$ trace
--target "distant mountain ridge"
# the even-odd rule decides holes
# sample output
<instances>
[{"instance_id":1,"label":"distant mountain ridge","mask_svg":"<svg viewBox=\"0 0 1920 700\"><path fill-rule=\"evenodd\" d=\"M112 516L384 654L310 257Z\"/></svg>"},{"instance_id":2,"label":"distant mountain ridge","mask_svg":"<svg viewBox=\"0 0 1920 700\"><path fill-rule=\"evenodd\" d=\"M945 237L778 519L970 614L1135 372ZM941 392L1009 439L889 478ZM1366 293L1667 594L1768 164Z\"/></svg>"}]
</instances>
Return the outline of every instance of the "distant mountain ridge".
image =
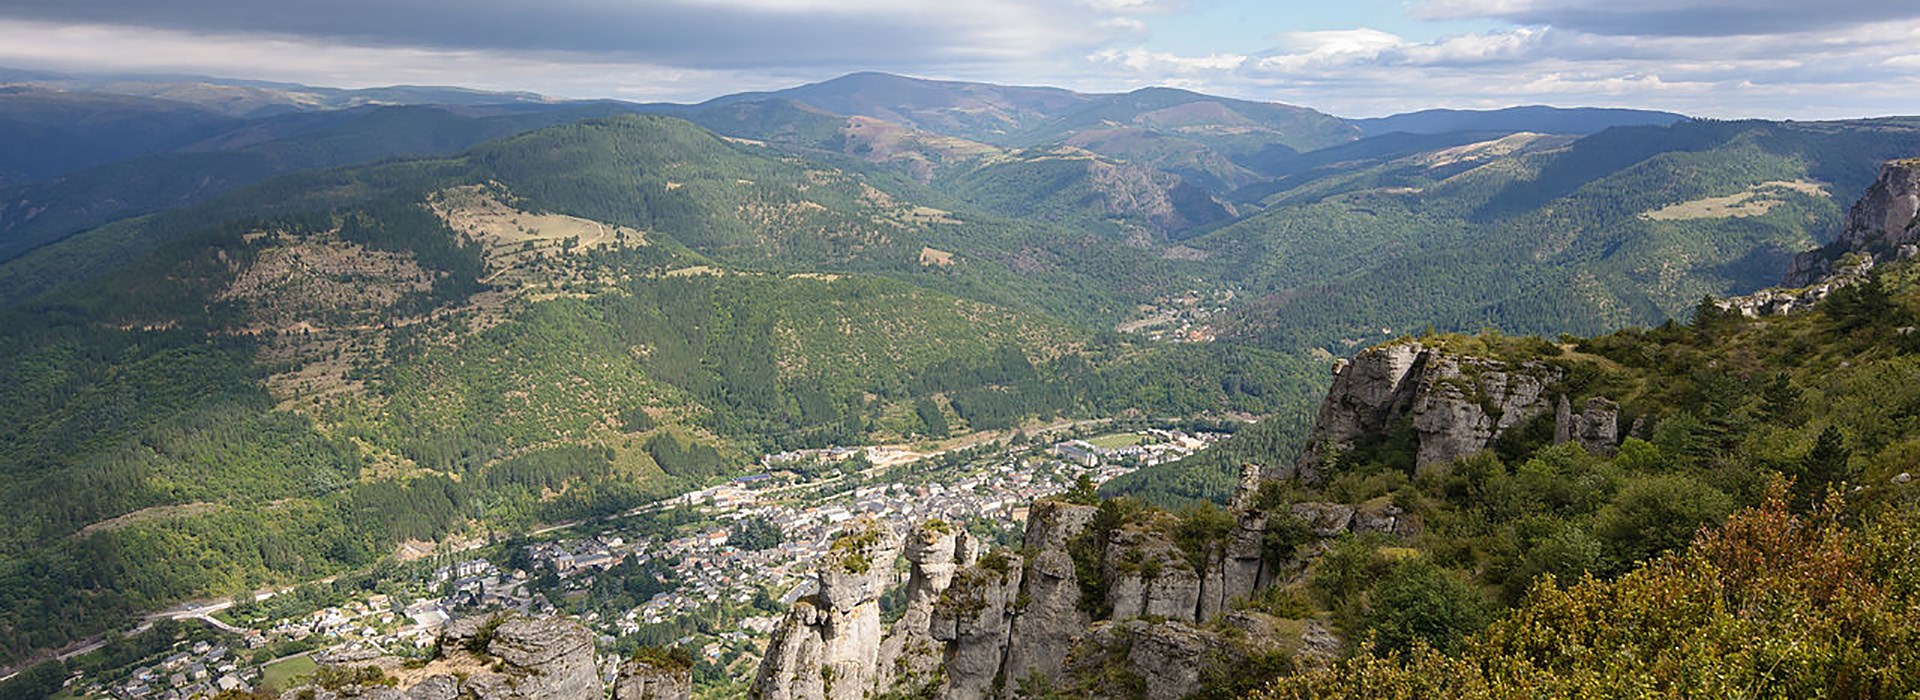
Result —
<instances>
[{"instance_id":1,"label":"distant mountain ridge","mask_svg":"<svg viewBox=\"0 0 1920 700\"><path fill-rule=\"evenodd\" d=\"M1606 108L1563 108L1535 105L1489 110L1463 110L1441 109L1425 110L1377 118L1351 119L1347 121L1371 136L1400 132L1418 134L1436 134L1466 131L1497 131L1584 135L1622 126L1664 126L1690 119L1685 115L1649 110Z\"/></svg>"}]
</instances>

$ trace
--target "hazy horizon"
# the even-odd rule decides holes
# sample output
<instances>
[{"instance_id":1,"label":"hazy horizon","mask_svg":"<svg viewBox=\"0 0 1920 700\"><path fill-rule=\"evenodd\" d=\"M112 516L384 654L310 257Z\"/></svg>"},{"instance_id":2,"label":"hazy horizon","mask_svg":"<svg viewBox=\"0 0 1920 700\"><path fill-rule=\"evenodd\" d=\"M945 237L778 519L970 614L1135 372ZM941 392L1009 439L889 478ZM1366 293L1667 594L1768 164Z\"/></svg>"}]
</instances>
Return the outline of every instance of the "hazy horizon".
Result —
<instances>
[{"instance_id":1,"label":"hazy horizon","mask_svg":"<svg viewBox=\"0 0 1920 700\"><path fill-rule=\"evenodd\" d=\"M324 3L244 2L234 0L152 3L117 0L17 0L0 6L0 65L57 72L189 74L348 88L396 85L441 85L579 98L690 102L737 92L777 89L867 71L940 79L1116 93L1156 84L1235 98L1304 105L1343 116L1374 116L1433 108L1483 109L1532 104L1653 109L1699 116L1822 119L1915 113L1911 96L1920 84L1920 3L1880 0L1812 6L1787 0L1358 0L1334 7L1249 0L984 0L962 6L868 0L560 0L539 4L486 0L450 9L433 2L345 0Z\"/></svg>"}]
</instances>

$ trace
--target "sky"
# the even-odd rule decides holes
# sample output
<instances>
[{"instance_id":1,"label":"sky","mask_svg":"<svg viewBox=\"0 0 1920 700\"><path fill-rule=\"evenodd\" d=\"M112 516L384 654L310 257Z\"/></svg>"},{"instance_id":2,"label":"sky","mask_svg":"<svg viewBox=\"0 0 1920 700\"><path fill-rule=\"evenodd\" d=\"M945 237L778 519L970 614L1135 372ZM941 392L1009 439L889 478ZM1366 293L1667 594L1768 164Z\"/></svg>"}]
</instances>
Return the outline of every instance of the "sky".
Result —
<instances>
[{"instance_id":1,"label":"sky","mask_svg":"<svg viewBox=\"0 0 1920 700\"><path fill-rule=\"evenodd\" d=\"M1343 116L1371 116L1429 108L1490 108L1526 104L1652 108L1708 117L1831 118L1920 113L1920 0L953 0L122 0L0 0L0 66L75 72L182 73L342 87L424 84L646 101L695 101L738 91L775 89L868 69L929 78L1055 86L1100 93L1162 84L1232 97L1306 105Z\"/></svg>"}]
</instances>

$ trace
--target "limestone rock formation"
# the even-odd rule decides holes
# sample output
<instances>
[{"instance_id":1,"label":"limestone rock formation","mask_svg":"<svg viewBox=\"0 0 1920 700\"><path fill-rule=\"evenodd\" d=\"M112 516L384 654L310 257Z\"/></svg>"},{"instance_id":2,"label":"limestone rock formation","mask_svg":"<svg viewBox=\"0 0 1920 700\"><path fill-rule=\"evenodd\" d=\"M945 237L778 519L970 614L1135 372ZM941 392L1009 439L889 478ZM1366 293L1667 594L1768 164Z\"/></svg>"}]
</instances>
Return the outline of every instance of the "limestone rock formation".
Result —
<instances>
[{"instance_id":1,"label":"limestone rock formation","mask_svg":"<svg viewBox=\"0 0 1920 700\"><path fill-rule=\"evenodd\" d=\"M407 688L349 686L335 690L310 687L290 689L283 698L313 697L319 700L350 698L365 700L573 700L603 698L606 692L598 670L595 634L576 621L558 617L526 617L505 613L456 619L446 627L439 641L442 658L433 664L459 663L446 667L429 665L423 678ZM615 685L615 700L684 700L691 693L691 675L687 668L657 668L636 661L622 666ZM387 657L368 658L352 655L354 666L367 662L390 669L399 668L400 660ZM473 672L475 664L489 670Z\"/></svg>"},{"instance_id":2,"label":"limestone rock formation","mask_svg":"<svg viewBox=\"0 0 1920 700\"><path fill-rule=\"evenodd\" d=\"M1411 429L1417 442L1416 466L1427 469L1488 448L1503 432L1553 408L1545 393L1560 379L1560 371L1543 363L1527 362L1515 367L1499 360L1459 356L1411 341L1366 349L1349 362L1335 364L1336 375L1300 460L1293 467L1269 471L1268 478L1297 478L1309 483L1319 483L1331 458L1365 440L1382 440L1395 429Z\"/></svg>"},{"instance_id":3,"label":"limestone rock formation","mask_svg":"<svg viewBox=\"0 0 1920 700\"><path fill-rule=\"evenodd\" d=\"M901 550L898 536L881 523L860 520L847 529L834 544L818 572L819 589L812 597L796 602L773 636L749 696L769 700L809 699L858 700L873 691L879 680L878 663L882 637L879 598L894 579L893 565Z\"/></svg>"},{"instance_id":4,"label":"limestone rock formation","mask_svg":"<svg viewBox=\"0 0 1920 700\"><path fill-rule=\"evenodd\" d=\"M499 659L503 668L500 672L475 674L466 679L462 690L480 700L557 700L598 697L604 692L595 664L595 636L578 622L559 618L506 617L492 621L491 639L485 646L487 653ZM448 640L466 641L450 636Z\"/></svg>"},{"instance_id":5,"label":"limestone rock formation","mask_svg":"<svg viewBox=\"0 0 1920 700\"><path fill-rule=\"evenodd\" d=\"M1823 251L1813 251L1796 257L1788 276L1788 288L1765 289L1748 295L1716 300L1715 304L1721 311L1736 311L1749 318L1786 315L1809 309L1838 289L1864 280L1875 266L1875 259L1871 253L1862 253L1836 263L1825 258ZM1899 249L1900 257L1911 257L1915 247L1906 244Z\"/></svg>"},{"instance_id":6,"label":"limestone rock formation","mask_svg":"<svg viewBox=\"0 0 1920 700\"><path fill-rule=\"evenodd\" d=\"M1168 535L1168 528L1159 522L1137 521L1126 524L1111 534L1103 559L1103 576L1108 583L1107 600L1111 619L1119 620L1149 616L1192 622L1197 619L1201 580L1198 573ZM1171 514L1159 514L1155 520L1172 519Z\"/></svg>"},{"instance_id":7,"label":"limestone rock formation","mask_svg":"<svg viewBox=\"0 0 1920 700\"><path fill-rule=\"evenodd\" d=\"M1125 697L1152 700L1177 700L1201 690L1205 681L1221 682L1255 657L1280 653L1283 648L1298 648L1312 666L1322 663L1306 634L1325 634L1324 628L1308 625L1299 628L1309 630L1297 640L1289 639L1281 621L1261 613L1237 611L1224 616L1217 625L1201 627L1174 621L1129 620L1099 623L1072 649L1064 676L1050 685L1060 694L1071 697Z\"/></svg>"},{"instance_id":8,"label":"limestone rock formation","mask_svg":"<svg viewBox=\"0 0 1920 700\"><path fill-rule=\"evenodd\" d=\"M977 564L958 573L933 610L930 621L930 637L945 644L942 661L944 680L938 696L952 700L979 700L995 696L996 682L1004 680L1002 673L1011 643L1013 619L1018 611L1024 563L1017 555L996 551L983 556Z\"/></svg>"},{"instance_id":9,"label":"limestone rock formation","mask_svg":"<svg viewBox=\"0 0 1920 700\"><path fill-rule=\"evenodd\" d=\"M1873 248L1891 249L1916 242L1920 237L1920 159L1903 159L1885 163L1876 181L1850 210L1846 226L1839 239L1852 250L1865 250Z\"/></svg>"},{"instance_id":10,"label":"limestone rock formation","mask_svg":"<svg viewBox=\"0 0 1920 700\"><path fill-rule=\"evenodd\" d=\"M1577 414L1572 412L1570 401L1562 395L1556 410L1555 431L1555 445L1575 441L1594 454L1611 455L1619 439L1618 404L1603 397L1589 398L1583 405L1583 410Z\"/></svg>"},{"instance_id":11,"label":"limestone rock formation","mask_svg":"<svg viewBox=\"0 0 1920 700\"><path fill-rule=\"evenodd\" d=\"M1097 512L1095 507L1053 501L1033 504L1022 548L1030 552L1015 600L1017 616L1012 620L1005 664L1006 678L1013 682L1035 675L1050 677L1056 676L1072 643L1092 622L1081 601L1082 592L1069 546L1092 522Z\"/></svg>"},{"instance_id":12,"label":"limestone rock formation","mask_svg":"<svg viewBox=\"0 0 1920 700\"><path fill-rule=\"evenodd\" d=\"M1076 697L1181 697L1204 687L1231 685L1230 672L1245 662L1270 671L1275 663L1321 665L1337 656L1343 644L1322 621L1277 619L1245 605L1277 582L1296 582L1303 557L1325 549L1325 543L1270 553L1269 523L1299 519L1320 539L1357 531L1412 535L1418 527L1386 496L1358 506L1300 502L1275 511L1261 492L1263 467L1247 465L1228 520L1195 520L1152 509L1109 508L1052 500L1034 502L1020 550L997 549L976 555L981 545L955 527L927 522L906 532L904 548L883 525L864 523L843 536L821 568L819 593L797 602L770 642L750 696L757 698L864 698L893 694L961 700L1004 700L1047 688ZM902 618L881 634L876 599L890 582L893 557L903 552L910 567ZM1453 377L1460 362L1448 358L1436 376ZM1103 685L1115 678L1132 679L1122 689ZM1425 381L1414 370L1420 349L1404 374Z\"/></svg>"},{"instance_id":13,"label":"limestone rock formation","mask_svg":"<svg viewBox=\"0 0 1920 700\"><path fill-rule=\"evenodd\" d=\"M435 675L427 678L406 691L405 695L408 700L456 700L459 696L460 691L458 678L448 675Z\"/></svg>"},{"instance_id":14,"label":"limestone rock formation","mask_svg":"<svg viewBox=\"0 0 1920 700\"><path fill-rule=\"evenodd\" d=\"M920 688L937 678L942 656L941 643L930 635L933 610L940 596L948 589L959 570L973 564L979 553L980 543L969 533L957 526L933 519L917 526L907 535L904 553L910 567L905 609L901 617L887 631L880 648L876 688Z\"/></svg>"},{"instance_id":15,"label":"limestone rock formation","mask_svg":"<svg viewBox=\"0 0 1920 700\"><path fill-rule=\"evenodd\" d=\"M1308 483L1318 483L1322 477L1321 469L1331 457L1330 449L1349 449L1361 436L1383 434L1394 420L1410 410L1417 386L1416 366L1423 361L1423 347L1416 342L1369 348L1350 361L1337 361L1333 368L1335 377L1312 430L1305 451L1297 464L1271 470L1266 476L1271 479L1298 479Z\"/></svg>"},{"instance_id":16,"label":"limestone rock formation","mask_svg":"<svg viewBox=\"0 0 1920 700\"><path fill-rule=\"evenodd\" d=\"M692 681L690 668L676 664L651 662L638 659L634 659L620 664L612 700L687 700L691 697Z\"/></svg>"},{"instance_id":17,"label":"limestone rock formation","mask_svg":"<svg viewBox=\"0 0 1920 700\"><path fill-rule=\"evenodd\" d=\"M1801 288L1816 284L1836 272L1835 263L1847 253L1858 253L1878 257L1911 257L1916 243L1920 243L1920 159L1904 159L1885 163L1876 181L1851 208L1844 228L1836 241L1821 249L1800 254L1794 260L1783 285L1788 288Z\"/></svg>"}]
</instances>

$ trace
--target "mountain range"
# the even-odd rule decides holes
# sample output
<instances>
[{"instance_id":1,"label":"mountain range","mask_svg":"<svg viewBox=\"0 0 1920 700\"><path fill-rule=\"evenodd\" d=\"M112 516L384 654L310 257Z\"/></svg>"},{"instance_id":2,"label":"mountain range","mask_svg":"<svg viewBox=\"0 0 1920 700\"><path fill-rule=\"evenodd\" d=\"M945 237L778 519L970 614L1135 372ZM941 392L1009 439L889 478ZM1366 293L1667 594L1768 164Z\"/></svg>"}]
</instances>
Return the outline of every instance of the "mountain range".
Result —
<instances>
[{"instance_id":1,"label":"mountain range","mask_svg":"<svg viewBox=\"0 0 1920 700\"><path fill-rule=\"evenodd\" d=\"M1254 439L1301 449L1331 358L1423 330L1594 334L1691 315L1702 297L1747 293L1777 283L1794 255L1836 240L1848 204L1870 187L1884 160L1920 153L1920 118L1803 122L1693 120L1662 112L1534 108L1345 119L1302 107L1151 88L1113 95L860 74L811 85L685 105L561 100L440 88L337 90L273 84L15 74L0 92L0 128L31 137L0 144L0 501L16 514L0 533L0 661L12 662L89 637L159 605L338 574L382 561L402 542L605 515L737 474L758 455L792 448L1013 437L1054 421L1120 416L1239 425ZM1146 471L1114 486L1169 502L1227 498L1240 465L1197 460Z\"/></svg>"}]
</instances>

